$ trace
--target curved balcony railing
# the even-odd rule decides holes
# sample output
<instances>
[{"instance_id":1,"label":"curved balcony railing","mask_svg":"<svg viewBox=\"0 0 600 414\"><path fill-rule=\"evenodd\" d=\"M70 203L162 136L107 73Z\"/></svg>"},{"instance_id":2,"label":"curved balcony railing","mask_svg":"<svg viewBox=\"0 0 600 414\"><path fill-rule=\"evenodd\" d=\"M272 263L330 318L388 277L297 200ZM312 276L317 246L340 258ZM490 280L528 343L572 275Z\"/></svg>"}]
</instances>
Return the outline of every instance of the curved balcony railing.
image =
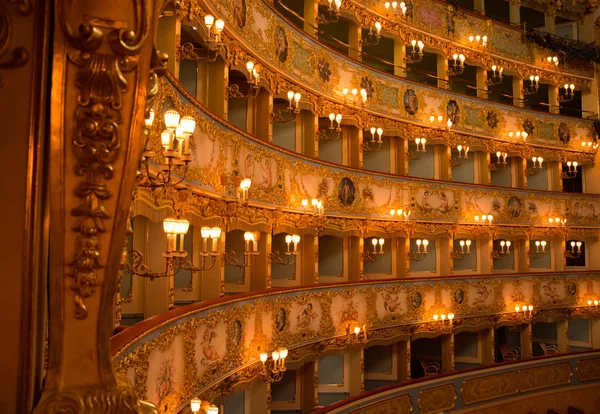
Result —
<instances>
[{"instance_id":1,"label":"curved balcony railing","mask_svg":"<svg viewBox=\"0 0 600 414\"><path fill-rule=\"evenodd\" d=\"M600 291L600 275L596 272L526 274L518 277L506 275L484 275L476 277L430 278L408 278L399 280L313 285L296 288L270 289L266 291L225 297L179 308L147 319L114 336L111 342L114 368L131 380L139 397L156 403L163 411L172 412L182 408L194 396L209 396L212 388L227 378L228 388L255 377L260 370L259 353L281 347L289 349L288 361L292 362L329 349L344 349L352 342L346 331L354 326L366 327L369 341L393 341L435 336L451 332L522 324L537 320L545 321L563 319L574 314L600 315L596 308L585 304L586 298ZM433 315L442 308L455 314L453 322L433 320ZM514 312L514 303L534 304L532 315Z\"/></svg>"},{"instance_id":2,"label":"curved balcony railing","mask_svg":"<svg viewBox=\"0 0 600 414\"><path fill-rule=\"evenodd\" d=\"M568 391L570 387L577 388L597 384L600 380L600 351L585 351L549 356L545 356L445 373L434 377L426 377L365 392L314 411L314 414L339 413L373 412L397 412L408 413L412 411L423 413L451 412L455 410L485 408L496 403L505 406L512 401L526 397L535 399L537 392L547 396L548 392L559 393ZM579 399L578 409L584 404L590 409L594 408L594 402L586 402ZM538 409L551 409L557 406L544 406L544 401L538 401ZM545 404L550 404L555 400L549 399Z\"/></svg>"},{"instance_id":3,"label":"curved balcony railing","mask_svg":"<svg viewBox=\"0 0 600 414\"><path fill-rule=\"evenodd\" d=\"M226 20L226 33L236 40L228 46L229 56L236 56L235 67L245 73L245 59L246 53L241 45L247 45L250 54L249 59L263 64L265 71L272 71L264 78L273 78L272 91L283 85L281 79L287 79L300 87L306 100L323 116L327 116L332 107L344 102L342 88L366 88L368 97L362 116L377 116L381 124L387 119L418 126L427 126L431 115L453 118L453 130L468 135L509 141L508 135L510 131L525 130L529 133L528 142L543 145L580 150L582 141L591 140L595 133L591 121L552 114L546 114L503 105L437 88L415 83L402 78L374 70L318 43L275 14L264 4L256 2L247 5L244 27L240 30L232 8L220 8L218 14ZM202 17L198 9L185 9L191 5L183 3L181 12L200 22ZM321 100L324 94L331 102ZM212 14L217 12L207 4ZM356 108L347 108L351 112ZM388 122L384 127L394 122Z\"/></svg>"},{"instance_id":4,"label":"curved balcony railing","mask_svg":"<svg viewBox=\"0 0 600 414\"><path fill-rule=\"evenodd\" d=\"M405 225L389 216L390 209L408 206L412 212L409 221L436 222L440 228L429 228L431 232L450 231L450 223L468 226L470 232L483 227L475 225L474 216L480 214L493 214L495 224L510 225L525 232L530 225L544 226L546 234L565 235L576 227L581 234L596 236L596 230L583 228L600 226L600 201L597 196L581 194L576 197L564 193L508 188L423 179L372 172L334 164L300 155L257 139L212 114L185 92L179 83L172 80L161 82L161 91L157 99L157 108L171 106L181 113L193 116L197 124L192 140L193 161L188 175L189 183L194 185L195 191L226 200L231 197L221 180L221 176L238 176L252 179L253 184L249 191L250 206L270 209L283 208L291 222L298 222L298 213L307 213L301 209L301 199L319 198L323 200L326 214L331 217L328 223L334 226L354 226L346 219L355 218L378 220L372 224L386 231L398 231ZM195 200L199 204L191 207L206 217L216 214L218 210L202 208L202 200ZM548 217L567 217L567 228L548 223ZM151 135L151 146L158 148L160 126L156 126ZM254 211L249 208L239 214L254 215Z\"/></svg>"}]
</instances>

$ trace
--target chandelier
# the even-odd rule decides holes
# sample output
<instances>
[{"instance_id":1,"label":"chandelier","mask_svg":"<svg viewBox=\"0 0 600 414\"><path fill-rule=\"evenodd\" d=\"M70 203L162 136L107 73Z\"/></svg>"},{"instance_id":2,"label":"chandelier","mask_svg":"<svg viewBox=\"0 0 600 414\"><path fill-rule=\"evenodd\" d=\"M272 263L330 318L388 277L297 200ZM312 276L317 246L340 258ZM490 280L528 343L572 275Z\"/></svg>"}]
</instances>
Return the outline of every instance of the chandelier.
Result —
<instances>
[{"instance_id":1,"label":"chandelier","mask_svg":"<svg viewBox=\"0 0 600 414\"><path fill-rule=\"evenodd\" d=\"M163 148L162 155L165 161L160 167L158 172L154 177L150 172L150 159L156 154L147 147L143 154L143 164L142 169L143 173L139 175L138 186L145 188L163 188L176 186L184 181L186 177L188 165L192 159L189 149L189 140L195 129L196 123L195 119L190 116L181 117L179 113L173 109L169 109L164 114L164 124L166 129L161 134L161 143ZM145 120L145 124L146 130L150 128L154 120L154 111L150 110L150 117Z\"/></svg>"}]
</instances>

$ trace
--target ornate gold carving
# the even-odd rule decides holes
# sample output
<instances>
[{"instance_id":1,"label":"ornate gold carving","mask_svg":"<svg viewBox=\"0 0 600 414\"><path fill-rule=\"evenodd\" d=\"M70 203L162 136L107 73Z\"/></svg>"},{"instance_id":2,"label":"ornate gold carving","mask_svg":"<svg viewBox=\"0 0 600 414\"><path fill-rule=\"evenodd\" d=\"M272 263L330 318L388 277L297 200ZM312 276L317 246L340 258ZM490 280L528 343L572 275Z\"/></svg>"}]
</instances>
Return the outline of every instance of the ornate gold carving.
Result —
<instances>
[{"instance_id":1,"label":"ornate gold carving","mask_svg":"<svg viewBox=\"0 0 600 414\"><path fill-rule=\"evenodd\" d=\"M404 414L411 413L413 409L411 398L409 394L402 394L404 395L397 396L388 400L382 401L351 412L354 414L369 414L392 413Z\"/></svg>"},{"instance_id":2,"label":"ornate gold carving","mask_svg":"<svg viewBox=\"0 0 600 414\"><path fill-rule=\"evenodd\" d=\"M559 364L547 365L518 371L519 391L522 392L526 392L570 383L572 374L571 368L569 362Z\"/></svg>"},{"instance_id":3,"label":"ornate gold carving","mask_svg":"<svg viewBox=\"0 0 600 414\"><path fill-rule=\"evenodd\" d=\"M11 50L11 43L14 40L13 27L14 26L6 4L0 5L0 70L13 69L20 68L29 62L29 53L26 48L19 46ZM31 4L29 0L21 0L18 10L21 15L27 15L31 13ZM0 74L0 90L3 85L3 79ZM9 56L7 60L4 60L5 56ZM11 3L15 3L13 0Z\"/></svg>"},{"instance_id":4,"label":"ornate gold carving","mask_svg":"<svg viewBox=\"0 0 600 414\"><path fill-rule=\"evenodd\" d=\"M453 384L446 384L441 386L427 389L424 390L419 393L418 405L421 413L426 414L432 414L437 413L454 408L457 395Z\"/></svg>"},{"instance_id":5,"label":"ornate gold carving","mask_svg":"<svg viewBox=\"0 0 600 414\"><path fill-rule=\"evenodd\" d=\"M579 381L587 381L600 379L600 358L596 358L594 359L589 359L578 361L576 369L577 374Z\"/></svg>"},{"instance_id":6,"label":"ornate gold carving","mask_svg":"<svg viewBox=\"0 0 600 414\"><path fill-rule=\"evenodd\" d=\"M503 397L516 394L518 393L518 371L514 371L496 375L492 375L485 377L465 380L460 392L462 397L463 403L467 405Z\"/></svg>"}]
</instances>

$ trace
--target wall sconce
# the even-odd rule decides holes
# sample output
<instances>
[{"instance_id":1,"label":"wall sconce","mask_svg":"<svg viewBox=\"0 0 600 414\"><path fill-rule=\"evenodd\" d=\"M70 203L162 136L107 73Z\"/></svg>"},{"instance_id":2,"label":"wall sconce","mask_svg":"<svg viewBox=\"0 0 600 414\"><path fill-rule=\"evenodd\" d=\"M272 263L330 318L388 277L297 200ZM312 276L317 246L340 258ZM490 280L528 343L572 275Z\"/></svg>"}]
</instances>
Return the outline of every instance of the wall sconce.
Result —
<instances>
[{"instance_id":1,"label":"wall sconce","mask_svg":"<svg viewBox=\"0 0 600 414\"><path fill-rule=\"evenodd\" d=\"M269 254L269 259L272 263L276 263L282 265L291 265L295 263L296 258L298 254L298 244L301 238L298 234L291 235L287 234L285 238L285 241L287 245L287 250L285 253L287 260L281 257L279 251L271 252ZM291 248L293 243L293 249Z\"/></svg>"},{"instance_id":2,"label":"wall sconce","mask_svg":"<svg viewBox=\"0 0 600 414\"><path fill-rule=\"evenodd\" d=\"M199 413L202 408L202 402L199 398L195 398L191 400L190 404L190 408L193 414L194 413ZM206 414L218 414L219 412L219 408L213 404L208 405L210 406L206 406L202 409L204 410Z\"/></svg>"},{"instance_id":3,"label":"wall sconce","mask_svg":"<svg viewBox=\"0 0 600 414\"><path fill-rule=\"evenodd\" d=\"M163 229L167 237L167 247L163 254L165 258L165 272L152 272L143 262L143 256L141 252L137 250L132 250L127 253L127 269L131 274L151 279L174 276L181 269L197 272L211 269L215 265L218 254L218 244L221 234L221 229L218 227L211 228L207 227L202 228L201 233L203 240L203 246L201 254L201 266L194 266L192 262L187 259L188 253L183 249L184 243L184 237L187 233L189 229L189 221L185 219L167 218L163 222ZM211 239L211 250L208 249L208 239Z\"/></svg>"},{"instance_id":4,"label":"wall sconce","mask_svg":"<svg viewBox=\"0 0 600 414\"><path fill-rule=\"evenodd\" d=\"M597 143L594 144L592 141L582 141L581 144L583 150L586 151L586 150L590 151L595 150L597 149L599 144Z\"/></svg>"},{"instance_id":5,"label":"wall sconce","mask_svg":"<svg viewBox=\"0 0 600 414\"><path fill-rule=\"evenodd\" d=\"M154 178L150 173L149 164L150 159L154 156L154 152L147 149L143 152L143 161L145 165L137 186L148 188L163 188L176 186L185 180L187 173L187 167L192 158L189 152L189 140L195 129L196 123L195 119L190 116L181 117L179 113L173 109L169 109L164 114L164 123L166 128L161 134L161 141L163 148L163 156L166 160L166 164L161 165L160 170ZM154 111L150 110L150 116L145 121L145 128L149 129L153 123L154 117ZM175 169L179 167L183 167L183 169Z\"/></svg>"},{"instance_id":6,"label":"wall sconce","mask_svg":"<svg viewBox=\"0 0 600 414\"><path fill-rule=\"evenodd\" d=\"M454 324L453 323L453 321L455 317L456 316L452 313L444 314L446 313L442 313L438 312L434 313L432 317L433 320L437 322L438 321L445 323L447 320L450 325Z\"/></svg>"},{"instance_id":7,"label":"wall sconce","mask_svg":"<svg viewBox=\"0 0 600 414\"><path fill-rule=\"evenodd\" d=\"M421 40L418 41L414 39L412 41L411 39L411 44L412 48L410 54L407 54L405 58L406 63L410 64L414 63L418 63L422 61L424 44ZM418 52L417 50L416 46L417 48L418 46Z\"/></svg>"},{"instance_id":8,"label":"wall sconce","mask_svg":"<svg viewBox=\"0 0 600 414\"><path fill-rule=\"evenodd\" d=\"M243 203L246 203L248 199L248 195L249 189L251 186L252 182L250 178L246 178L242 179L239 185L238 199Z\"/></svg>"},{"instance_id":9,"label":"wall sconce","mask_svg":"<svg viewBox=\"0 0 600 414\"><path fill-rule=\"evenodd\" d=\"M415 151L409 151L409 155L410 159L415 160L421 159L425 157L426 151L426 144L427 140L424 138L416 138L415 141L416 147Z\"/></svg>"},{"instance_id":10,"label":"wall sconce","mask_svg":"<svg viewBox=\"0 0 600 414\"><path fill-rule=\"evenodd\" d=\"M489 167L490 165L490 170L494 171L498 170L505 169L507 164L506 160L508 155L506 152L496 151L495 155L497 159L495 163L490 162Z\"/></svg>"},{"instance_id":11,"label":"wall sconce","mask_svg":"<svg viewBox=\"0 0 600 414\"><path fill-rule=\"evenodd\" d=\"M533 318L533 311L534 307L531 305L526 305L516 304L514 308L518 318L523 317L525 321L530 322Z\"/></svg>"},{"instance_id":12,"label":"wall sconce","mask_svg":"<svg viewBox=\"0 0 600 414\"><path fill-rule=\"evenodd\" d=\"M341 138L341 131L342 133L341 122L343 115L340 113L336 114L330 113L328 117L330 121L330 125L328 129L330 133L323 129L319 129L316 136L317 140L336 140ZM335 130L337 134L333 135L331 131ZM337 126L334 125L334 120L336 124L337 122Z\"/></svg>"},{"instance_id":13,"label":"wall sconce","mask_svg":"<svg viewBox=\"0 0 600 414\"><path fill-rule=\"evenodd\" d=\"M486 35L480 36L482 35L470 35L468 38L470 46L475 47L486 47L488 39Z\"/></svg>"},{"instance_id":14,"label":"wall sconce","mask_svg":"<svg viewBox=\"0 0 600 414\"><path fill-rule=\"evenodd\" d=\"M457 53L453 54L453 65L449 67L449 70L452 75L459 75L463 73L465 65L464 64L466 57L462 54L455 54Z\"/></svg>"},{"instance_id":15,"label":"wall sconce","mask_svg":"<svg viewBox=\"0 0 600 414\"><path fill-rule=\"evenodd\" d=\"M417 239L416 242L417 247L416 251L411 251L410 254L410 260L413 261L420 261L424 259L428 252L427 248L429 243L430 242L426 239ZM421 250L421 246L423 247Z\"/></svg>"},{"instance_id":16,"label":"wall sconce","mask_svg":"<svg viewBox=\"0 0 600 414\"><path fill-rule=\"evenodd\" d=\"M522 91L524 95L532 95L537 93L539 89L539 76L537 75L531 75L529 78L529 86L526 90L525 87Z\"/></svg>"},{"instance_id":17,"label":"wall sconce","mask_svg":"<svg viewBox=\"0 0 600 414\"><path fill-rule=\"evenodd\" d=\"M492 253L492 258L494 259L498 259L503 260L507 258L510 253L510 248L512 244L511 241L500 240L500 245L501 249L500 251L494 250Z\"/></svg>"},{"instance_id":18,"label":"wall sconce","mask_svg":"<svg viewBox=\"0 0 600 414\"><path fill-rule=\"evenodd\" d=\"M324 209L322 201L318 199L314 198L310 201L310 208L309 205L309 200L307 199L302 199L301 203L302 205L303 210L308 210L312 208L314 214L317 215L321 215L324 213Z\"/></svg>"},{"instance_id":19,"label":"wall sconce","mask_svg":"<svg viewBox=\"0 0 600 414\"><path fill-rule=\"evenodd\" d=\"M451 255L452 259L461 260L463 260L467 255L471 253L471 249L470 249L472 242L469 238L465 240L460 240L459 243L460 247L460 251L452 250L452 254Z\"/></svg>"},{"instance_id":20,"label":"wall sconce","mask_svg":"<svg viewBox=\"0 0 600 414\"><path fill-rule=\"evenodd\" d=\"M531 176L536 174L542 171L543 169L543 164L544 158L542 157L535 157L535 156L531 158L532 166L533 167L526 167L526 168L525 172L527 176Z\"/></svg>"},{"instance_id":21,"label":"wall sconce","mask_svg":"<svg viewBox=\"0 0 600 414\"><path fill-rule=\"evenodd\" d=\"M384 238L377 238L375 237L371 239L371 243L373 247L373 251L371 252L364 251L362 255L364 261L374 262L380 260L383 256L384 252L383 247L385 240ZM379 250L378 247L376 247L379 246Z\"/></svg>"},{"instance_id":22,"label":"wall sconce","mask_svg":"<svg viewBox=\"0 0 600 414\"><path fill-rule=\"evenodd\" d=\"M405 18L407 17L407 7L404 1L399 3L396 1L392 1L394 2L386 2L385 1L384 6L386 10L386 14L389 18L390 5L391 6L391 10L395 13L396 13Z\"/></svg>"},{"instance_id":23,"label":"wall sconce","mask_svg":"<svg viewBox=\"0 0 600 414\"><path fill-rule=\"evenodd\" d=\"M346 327L347 342L350 344L366 344L368 340L368 332L365 324L364 326L363 324L362 331L360 326L355 326L351 329L350 323Z\"/></svg>"},{"instance_id":24,"label":"wall sconce","mask_svg":"<svg viewBox=\"0 0 600 414\"><path fill-rule=\"evenodd\" d=\"M475 215L474 218L476 224L485 224L492 225L493 217L493 215L489 214L488 215L484 214L482 215Z\"/></svg>"},{"instance_id":25,"label":"wall sconce","mask_svg":"<svg viewBox=\"0 0 600 414\"><path fill-rule=\"evenodd\" d=\"M526 142L527 136L528 138L528 133L524 131L520 131L512 132L512 131L507 134L512 141L513 137L518 141L522 138L523 142Z\"/></svg>"},{"instance_id":26,"label":"wall sconce","mask_svg":"<svg viewBox=\"0 0 600 414\"><path fill-rule=\"evenodd\" d=\"M546 62L550 65L554 65L556 68L559 64L559 60L557 56L549 56L546 58Z\"/></svg>"},{"instance_id":27,"label":"wall sconce","mask_svg":"<svg viewBox=\"0 0 600 414\"><path fill-rule=\"evenodd\" d=\"M248 79L246 82L248 86L246 92L244 93L240 90L240 85L236 84L230 84L228 90L228 94L230 98L239 99L253 99L257 97L260 91L260 80L259 67L255 65L251 60L246 63L246 67L248 74Z\"/></svg>"},{"instance_id":28,"label":"wall sconce","mask_svg":"<svg viewBox=\"0 0 600 414\"><path fill-rule=\"evenodd\" d=\"M564 84L564 93L565 94L561 95L559 93L558 100L560 103L564 103L572 101L574 98L574 93L575 85L573 84Z\"/></svg>"},{"instance_id":29,"label":"wall sconce","mask_svg":"<svg viewBox=\"0 0 600 414\"><path fill-rule=\"evenodd\" d=\"M406 205L404 208L400 209L392 209L390 210L390 214L393 218L397 216L400 218L404 217L404 220L407 221L411 213L410 209Z\"/></svg>"},{"instance_id":30,"label":"wall sconce","mask_svg":"<svg viewBox=\"0 0 600 414\"><path fill-rule=\"evenodd\" d=\"M567 169L566 170L561 172L561 178L564 179L572 179L576 177L577 175L577 168L579 164L577 161L567 161L566 164Z\"/></svg>"},{"instance_id":31,"label":"wall sconce","mask_svg":"<svg viewBox=\"0 0 600 414\"><path fill-rule=\"evenodd\" d=\"M535 243L536 248L534 252L530 247L530 249L528 253L531 258L535 258L536 259L540 258L546 254L546 248L547 242L544 240L536 240Z\"/></svg>"},{"instance_id":32,"label":"wall sconce","mask_svg":"<svg viewBox=\"0 0 600 414\"><path fill-rule=\"evenodd\" d=\"M241 263L237 257L237 253L232 250L223 254L223 259L226 264L240 268L248 268L254 266L257 258L260 253L258 250L258 241L260 237L260 233L246 231L244 234L244 238L245 244L243 256L243 263Z\"/></svg>"},{"instance_id":33,"label":"wall sconce","mask_svg":"<svg viewBox=\"0 0 600 414\"><path fill-rule=\"evenodd\" d=\"M566 249L565 252L565 257L572 259L576 259L580 257L582 253L581 249L582 243L581 241L571 241L570 244L570 249Z\"/></svg>"},{"instance_id":34,"label":"wall sconce","mask_svg":"<svg viewBox=\"0 0 600 414\"><path fill-rule=\"evenodd\" d=\"M468 161L468 153L471 147L467 146L459 145L457 146L458 156L456 157L452 157L451 160L451 165L454 166L461 166L467 163Z\"/></svg>"},{"instance_id":35,"label":"wall sconce","mask_svg":"<svg viewBox=\"0 0 600 414\"><path fill-rule=\"evenodd\" d=\"M497 65L492 65L491 69L493 73L491 79L489 76L486 80L486 84L489 86L499 85L502 82L503 78L503 68L502 66L498 67Z\"/></svg>"},{"instance_id":36,"label":"wall sconce","mask_svg":"<svg viewBox=\"0 0 600 414\"><path fill-rule=\"evenodd\" d=\"M587 301L587 305L590 306L594 305L597 309L600 302L600 301L596 299L592 300L593 299L588 299Z\"/></svg>"},{"instance_id":37,"label":"wall sconce","mask_svg":"<svg viewBox=\"0 0 600 414\"><path fill-rule=\"evenodd\" d=\"M316 24L323 24L336 23L339 21L341 4L342 4L342 0L328 0L329 5L328 10L328 17L323 14L319 14L316 20Z\"/></svg>"},{"instance_id":38,"label":"wall sconce","mask_svg":"<svg viewBox=\"0 0 600 414\"><path fill-rule=\"evenodd\" d=\"M292 113L298 115L296 114L300 113L299 102L301 98L301 94L290 90L289 92L288 90L287 96L289 103L287 110ZM292 101L296 104L293 107Z\"/></svg>"},{"instance_id":39,"label":"wall sconce","mask_svg":"<svg viewBox=\"0 0 600 414\"><path fill-rule=\"evenodd\" d=\"M283 123L296 122L298 115L301 111L299 107L299 102L301 98L301 94L297 92L292 91L288 91L287 96L288 102L287 112L292 116L284 117L282 113L278 109L273 108L271 116L272 123Z\"/></svg>"},{"instance_id":40,"label":"wall sconce","mask_svg":"<svg viewBox=\"0 0 600 414\"><path fill-rule=\"evenodd\" d=\"M567 220L566 218L554 217L555 218L552 217L548 218L548 220L549 224L553 224L565 226Z\"/></svg>"},{"instance_id":41,"label":"wall sconce","mask_svg":"<svg viewBox=\"0 0 600 414\"><path fill-rule=\"evenodd\" d=\"M367 91L363 88L359 91L356 87L351 90L347 88L343 88L342 93L344 97L344 103L349 104L356 105L358 96L360 91L360 102L363 107L366 102L367 98ZM352 102L349 102L349 99L352 99ZM348 96L351 95L351 98Z\"/></svg>"},{"instance_id":42,"label":"wall sconce","mask_svg":"<svg viewBox=\"0 0 600 414\"><path fill-rule=\"evenodd\" d=\"M382 144L382 139L383 129L379 128L371 127L370 130L371 136L372 136L370 141L363 141L362 146L363 151L368 152L376 152L381 150ZM376 133L378 137L376 141L375 137ZM372 144L375 147L371 147Z\"/></svg>"},{"instance_id":43,"label":"wall sconce","mask_svg":"<svg viewBox=\"0 0 600 414\"><path fill-rule=\"evenodd\" d=\"M259 374L260 378L269 383L279 382L283 377L284 372L286 371L285 360L288 354L288 350L285 348L279 348L271 353L264 352L260 354L260 360L263 365L263 370Z\"/></svg>"},{"instance_id":44,"label":"wall sconce","mask_svg":"<svg viewBox=\"0 0 600 414\"><path fill-rule=\"evenodd\" d=\"M382 29L382 25L381 22L377 21L370 27L367 39L361 39L361 44L364 46L373 46L378 45L381 37L380 33Z\"/></svg>"},{"instance_id":45,"label":"wall sconce","mask_svg":"<svg viewBox=\"0 0 600 414\"><path fill-rule=\"evenodd\" d=\"M224 189L224 193L231 190L228 188L231 186L234 188L230 191L234 191L236 197L238 201L242 203L246 203L248 199L248 193L251 186L252 182L250 178L243 178L237 175L234 175L233 178L228 174L223 174L220 178L220 182Z\"/></svg>"},{"instance_id":46,"label":"wall sconce","mask_svg":"<svg viewBox=\"0 0 600 414\"><path fill-rule=\"evenodd\" d=\"M204 22L207 29L208 37L206 41L218 47L222 47L220 36L224 28L225 22L221 19L215 20L214 16L208 14L204 16Z\"/></svg>"}]
</instances>

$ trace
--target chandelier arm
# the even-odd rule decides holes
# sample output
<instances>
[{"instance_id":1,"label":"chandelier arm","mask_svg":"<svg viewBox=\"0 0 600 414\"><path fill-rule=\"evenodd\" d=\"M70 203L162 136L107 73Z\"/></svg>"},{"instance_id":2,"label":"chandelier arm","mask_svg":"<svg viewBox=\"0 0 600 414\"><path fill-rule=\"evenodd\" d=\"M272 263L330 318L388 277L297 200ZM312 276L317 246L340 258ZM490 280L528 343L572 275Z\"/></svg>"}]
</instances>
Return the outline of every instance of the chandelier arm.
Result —
<instances>
[{"instance_id":1,"label":"chandelier arm","mask_svg":"<svg viewBox=\"0 0 600 414\"><path fill-rule=\"evenodd\" d=\"M127 257L126 270L130 273L137 276L151 279L169 277L176 275L181 268L176 264L178 262L172 258L166 258L166 270L163 272L151 272L148 266L143 263L143 256L141 252L137 250L132 250L127 252ZM170 264L173 268L173 272L169 273Z\"/></svg>"}]
</instances>

